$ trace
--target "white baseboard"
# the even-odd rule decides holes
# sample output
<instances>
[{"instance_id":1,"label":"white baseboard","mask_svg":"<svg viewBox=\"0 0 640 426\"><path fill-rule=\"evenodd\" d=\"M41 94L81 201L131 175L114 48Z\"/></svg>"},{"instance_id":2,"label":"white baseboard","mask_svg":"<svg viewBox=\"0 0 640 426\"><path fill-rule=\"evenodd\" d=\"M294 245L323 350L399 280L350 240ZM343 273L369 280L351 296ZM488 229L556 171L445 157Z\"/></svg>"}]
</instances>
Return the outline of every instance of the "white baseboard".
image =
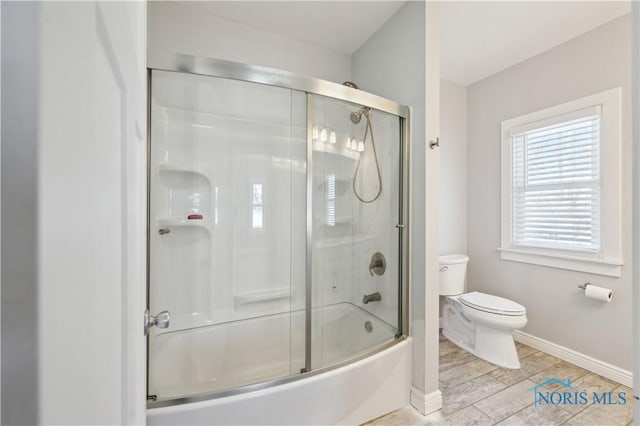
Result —
<instances>
[{"instance_id":1,"label":"white baseboard","mask_svg":"<svg viewBox=\"0 0 640 426\"><path fill-rule=\"evenodd\" d=\"M436 411L442 408L442 394L440 390L435 391L430 393L426 395L419 390L412 386L411 389L411 396L410 401L412 406L418 410L421 414L426 415Z\"/></svg>"},{"instance_id":2,"label":"white baseboard","mask_svg":"<svg viewBox=\"0 0 640 426\"><path fill-rule=\"evenodd\" d=\"M632 372L591 357L584 354L537 337L518 330L513 331L514 340L578 366L616 382L629 387L633 387L633 376Z\"/></svg>"}]
</instances>

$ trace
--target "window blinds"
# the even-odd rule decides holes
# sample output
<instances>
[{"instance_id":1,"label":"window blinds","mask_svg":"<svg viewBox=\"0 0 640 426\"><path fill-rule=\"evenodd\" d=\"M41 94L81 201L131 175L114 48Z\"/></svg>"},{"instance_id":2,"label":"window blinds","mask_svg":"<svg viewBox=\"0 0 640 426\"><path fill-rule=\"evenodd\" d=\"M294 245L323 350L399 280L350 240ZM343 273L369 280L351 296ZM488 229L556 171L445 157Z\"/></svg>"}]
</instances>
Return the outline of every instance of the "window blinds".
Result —
<instances>
[{"instance_id":1,"label":"window blinds","mask_svg":"<svg viewBox=\"0 0 640 426\"><path fill-rule=\"evenodd\" d=\"M512 177L512 245L523 246L582 251L599 251L600 244L600 108L594 107L539 122L528 124L511 130Z\"/></svg>"}]
</instances>

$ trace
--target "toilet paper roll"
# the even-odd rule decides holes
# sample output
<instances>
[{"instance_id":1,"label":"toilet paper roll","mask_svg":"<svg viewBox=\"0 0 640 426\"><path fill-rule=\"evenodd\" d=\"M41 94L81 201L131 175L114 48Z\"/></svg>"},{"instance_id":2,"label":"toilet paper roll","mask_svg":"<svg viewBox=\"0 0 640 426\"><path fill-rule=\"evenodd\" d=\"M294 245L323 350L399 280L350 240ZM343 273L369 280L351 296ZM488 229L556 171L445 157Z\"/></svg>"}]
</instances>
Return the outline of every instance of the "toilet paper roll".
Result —
<instances>
[{"instance_id":1,"label":"toilet paper roll","mask_svg":"<svg viewBox=\"0 0 640 426\"><path fill-rule=\"evenodd\" d=\"M607 303L611 301L612 295L612 290L594 285L590 284L585 287L585 295L586 297L605 302Z\"/></svg>"}]
</instances>

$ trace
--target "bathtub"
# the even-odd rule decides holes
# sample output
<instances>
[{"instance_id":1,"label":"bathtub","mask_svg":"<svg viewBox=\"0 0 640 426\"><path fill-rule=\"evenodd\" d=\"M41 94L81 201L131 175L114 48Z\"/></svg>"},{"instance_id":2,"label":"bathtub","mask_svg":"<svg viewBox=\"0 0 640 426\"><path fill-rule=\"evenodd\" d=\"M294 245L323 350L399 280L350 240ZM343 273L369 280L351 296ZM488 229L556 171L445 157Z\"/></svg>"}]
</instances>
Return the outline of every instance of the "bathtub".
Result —
<instances>
[{"instance_id":1,"label":"bathtub","mask_svg":"<svg viewBox=\"0 0 640 426\"><path fill-rule=\"evenodd\" d=\"M351 303L338 304L312 309L312 371L292 380L291 375L297 373L304 365L304 311L299 311L167 333L156 339L158 357L150 365L150 389L158 389L160 398L147 411L148 425L221 424L229 425L342 424L359 424L408 404L410 391L411 339L395 339L393 327ZM206 394L227 389L232 383L236 386L249 385L244 392L224 392L218 398L207 399ZM201 394L181 400L182 404L172 405L166 401L194 391ZM341 361L355 359L351 363L332 369L318 370ZM385 349L367 357L373 347ZM254 384L268 379L273 386Z\"/></svg>"}]
</instances>

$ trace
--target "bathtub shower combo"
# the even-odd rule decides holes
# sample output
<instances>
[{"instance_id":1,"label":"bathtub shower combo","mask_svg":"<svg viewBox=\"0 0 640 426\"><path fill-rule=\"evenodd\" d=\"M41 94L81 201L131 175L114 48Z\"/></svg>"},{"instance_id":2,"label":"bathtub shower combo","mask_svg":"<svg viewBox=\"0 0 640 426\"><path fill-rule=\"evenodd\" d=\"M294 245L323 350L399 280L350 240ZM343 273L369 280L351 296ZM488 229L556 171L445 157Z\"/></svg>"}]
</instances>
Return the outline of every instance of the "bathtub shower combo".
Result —
<instances>
[{"instance_id":1,"label":"bathtub shower combo","mask_svg":"<svg viewBox=\"0 0 640 426\"><path fill-rule=\"evenodd\" d=\"M406 403L409 395L410 341L407 336L407 164L408 108L355 88L266 68L173 54L153 59L150 74L149 215L149 275L148 384L149 424L194 423L261 424L362 422Z\"/></svg>"}]
</instances>

